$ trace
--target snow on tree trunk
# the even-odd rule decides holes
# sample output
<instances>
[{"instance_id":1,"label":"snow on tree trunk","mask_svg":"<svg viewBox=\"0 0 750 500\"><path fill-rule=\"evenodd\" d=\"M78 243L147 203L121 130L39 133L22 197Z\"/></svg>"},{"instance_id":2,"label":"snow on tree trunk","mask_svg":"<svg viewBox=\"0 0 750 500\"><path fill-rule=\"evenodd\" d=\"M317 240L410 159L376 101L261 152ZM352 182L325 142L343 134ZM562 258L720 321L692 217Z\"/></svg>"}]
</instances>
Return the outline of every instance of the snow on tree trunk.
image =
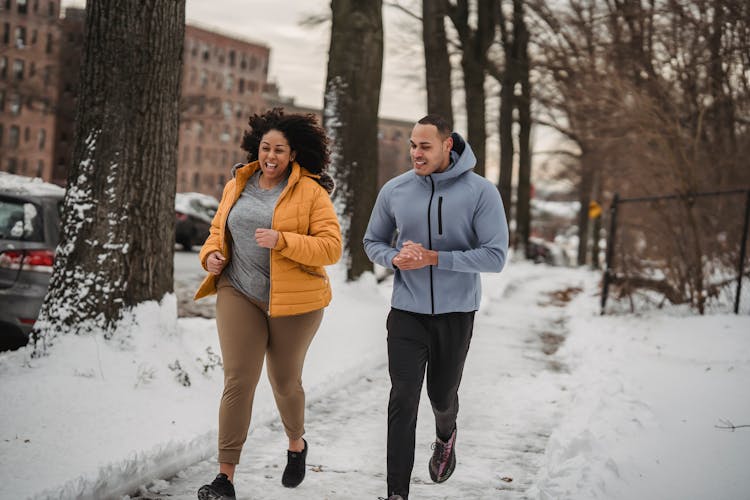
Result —
<instances>
[{"instance_id":1,"label":"snow on tree trunk","mask_svg":"<svg viewBox=\"0 0 750 500\"><path fill-rule=\"evenodd\" d=\"M344 257L347 267L347 278L351 281L372 267L364 251L362 241L376 196L378 165L378 114L382 69L383 47L382 1L357 2L352 0L333 0L331 4L332 12L332 27L323 118L324 126L331 141L331 174L337 185L333 200L341 222L344 244Z\"/></svg>"},{"instance_id":2,"label":"snow on tree trunk","mask_svg":"<svg viewBox=\"0 0 750 500\"><path fill-rule=\"evenodd\" d=\"M75 146L63 208L63 229L49 290L32 335L35 355L44 355L58 335L102 331L110 337L124 314L143 301L160 300L173 288L174 204L185 5L184 1L98 0L87 5L83 63L75 133Z\"/></svg>"}]
</instances>

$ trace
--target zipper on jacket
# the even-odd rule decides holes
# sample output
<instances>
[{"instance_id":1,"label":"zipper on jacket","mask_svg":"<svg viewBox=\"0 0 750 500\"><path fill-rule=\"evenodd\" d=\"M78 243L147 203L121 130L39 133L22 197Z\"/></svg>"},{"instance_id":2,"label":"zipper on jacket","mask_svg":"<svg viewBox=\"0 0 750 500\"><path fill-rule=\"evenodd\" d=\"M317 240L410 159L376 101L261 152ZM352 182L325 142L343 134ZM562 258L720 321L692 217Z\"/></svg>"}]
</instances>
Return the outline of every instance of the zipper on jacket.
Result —
<instances>
[{"instance_id":1,"label":"zipper on jacket","mask_svg":"<svg viewBox=\"0 0 750 500\"><path fill-rule=\"evenodd\" d=\"M429 176L431 184L431 194L428 206L428 246L430 250L432 250L431 231L431 204L434 196L435 188L433 177ZM434 299L433 276L433 266L429 265L430 285L431 313L433 315L435 314Z\"/></svg>"},{"instance_id":2,"label":"zipper on jacket","mask_svg":"<svg viewBox=\"0 0 750 500\"><path fill-rule=\"evenodd\" d=\"M273 284L272 277L272 265L273 260L272 255L273 249L269 249L269 287L268 308L267 313L270 318L271 314L271 308L272 288ZM280 194L275 203L272 215L271 229L275 228L274 227L274 222L277 209L279 203L289 190L292 184L287 181L287 185L284 189ZM291 178L291 172L288 178ZM300 179L298 178L295 183Z\"/></svg>"},{"instance_id":3,"label":"zipper on jacket","mask_svg":"<svg viewBox=\"0 0 750 500\"><path fill-rule=\"evenodd\" d=\"M443 230L442 211L442 206L443 198L441 195L438 199L438 234L441 235L443 234Z\"/></svg>"}]
</instances>

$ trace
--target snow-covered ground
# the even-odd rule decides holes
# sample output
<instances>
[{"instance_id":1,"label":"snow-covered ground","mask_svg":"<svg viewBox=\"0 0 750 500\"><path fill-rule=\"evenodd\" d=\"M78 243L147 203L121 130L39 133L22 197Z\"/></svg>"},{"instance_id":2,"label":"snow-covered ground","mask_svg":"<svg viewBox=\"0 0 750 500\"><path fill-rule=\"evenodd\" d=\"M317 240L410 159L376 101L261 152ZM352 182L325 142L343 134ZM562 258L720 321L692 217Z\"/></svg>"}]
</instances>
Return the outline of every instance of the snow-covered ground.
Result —
<instances>
[{"instance_id":1,"label":"snow-covered ground","mask_svg":"<svg viewBox=\"0 0 750 500\"><path fill-rule=\"evenodd\" d=\"M586 271L512 262L502 274L484 276L484 299L477 321L460 394L457 472L440 486L430 483L426 466L434 430L428 401L423 394L411 498L730 499L750 498L750 477L745 470L750 451L750 428L720 429L727 420L738 426L750 424L750 319L746 302L743 315L698 316L664 312L599 317L597 276ZM195 498L196 489L215 475L216 418L223 377L213 355L219 353L213 319L187 316L175 322L178 299L171 297L162 304L145 304L113 341L90 335L60 339L49 358L31 359L27 350L0 354L0 499L37 498ZM257 392L251 431L236 477L238 498L373 499L384 494L386 406L388 390L384 321L388 310L389 282L378 284L371 274L347 284L341 267L331 269L335 298L311 347L303 377L307 393L308 478L297 490L287 490L279 482L285 459L285 440L265 377ZM177 254L176 287L181 311L197 316L209 316L211 304L193 310L185 298L202 273L193 267L197 254Z\"/></svg>"}]
</instances>

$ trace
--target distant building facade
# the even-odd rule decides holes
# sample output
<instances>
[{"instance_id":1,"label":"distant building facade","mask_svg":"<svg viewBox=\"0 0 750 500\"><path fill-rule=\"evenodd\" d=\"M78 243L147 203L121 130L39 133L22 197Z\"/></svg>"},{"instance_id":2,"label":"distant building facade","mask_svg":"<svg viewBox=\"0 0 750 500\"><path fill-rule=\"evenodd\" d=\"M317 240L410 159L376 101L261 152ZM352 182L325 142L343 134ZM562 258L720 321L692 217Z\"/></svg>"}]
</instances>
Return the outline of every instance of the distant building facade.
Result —
<instances>
[{"instance_id":1,"label":"distant building facade","mask_svg":"<svg viewBox=\"0 0 750 500\"><path fill-rule=\"evenodd\" d=\"M36 177L61 185L65 185L73 153L77 100L84 39L85 9L70 8L60 17L59 0L0 0L4 38L0 47L0 170ZM190 24L186 26L185 35L177 173L177 192L195 191L219 197L235 163L246 161L246 153L239 147L250 115L277 106L284 107L287 112L314 113L321 121L321 110L295 105L294 100L280 97L277 85L268 82L270 47ZM408 156L408 140L413 123L381 118L379 128L379 185L410 167Z\"/></svg>"},{"instance_id":2,"label":"distant building facade","mask_svg":"<svg viewBox=\"0 0 750 500\"><path fill-rule=\"evenodd\" d=\"M54 112L57 100L60 31L59 18L59 0L0 0L0 170L22 175L51 179L56 120Z\"/></svg>"}]
</instances>

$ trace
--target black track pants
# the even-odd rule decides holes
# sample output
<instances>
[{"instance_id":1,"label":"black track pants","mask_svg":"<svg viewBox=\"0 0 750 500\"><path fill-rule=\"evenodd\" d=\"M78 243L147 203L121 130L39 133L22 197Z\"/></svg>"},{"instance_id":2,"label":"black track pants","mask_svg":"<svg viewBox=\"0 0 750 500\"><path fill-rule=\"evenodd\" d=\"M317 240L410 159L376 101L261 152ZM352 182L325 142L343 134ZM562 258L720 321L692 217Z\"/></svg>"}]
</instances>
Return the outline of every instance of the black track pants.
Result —
<instances>
[{"instance_id":1,"label":"black track pants","mask_svg":"<svg viewBox=\"0 0 750 500\"><path fill-rule=\"evenodd\" d=\"M447 440L455 426L458 409L458 390L473 331L474 312L466 312L426 315L391 309L387 320L389 369L391 388L388 410L387 473L388 494L397 493L407 498L414 459L416 421L421 390L426 367L427 375L427 392L431 402L436 424L436 435ZM425 468L429 458L425 456Z\"/></svg>"}]
</instances>

